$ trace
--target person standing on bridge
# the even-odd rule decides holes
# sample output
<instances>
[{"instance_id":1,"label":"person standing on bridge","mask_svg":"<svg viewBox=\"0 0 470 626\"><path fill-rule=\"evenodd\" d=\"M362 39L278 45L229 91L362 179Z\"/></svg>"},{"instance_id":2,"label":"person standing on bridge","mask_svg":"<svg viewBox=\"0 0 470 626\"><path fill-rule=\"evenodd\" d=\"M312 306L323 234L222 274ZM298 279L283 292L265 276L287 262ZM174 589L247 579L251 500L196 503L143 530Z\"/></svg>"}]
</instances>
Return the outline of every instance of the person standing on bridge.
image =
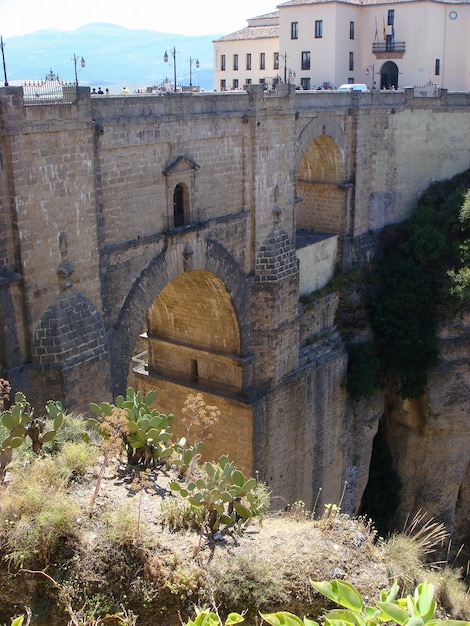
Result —
<instances>
[{"instance_id":1,"label":"person standing on bridge","mask_svg":"<svg viewBox=\"0 0 470 626\"><path fill-rule=\"evenodd\" d=\"M124 95L130 95L130 93L128 89L126 88L128 87L123 87L121 94Z\"/></svg>"}]
</instances>

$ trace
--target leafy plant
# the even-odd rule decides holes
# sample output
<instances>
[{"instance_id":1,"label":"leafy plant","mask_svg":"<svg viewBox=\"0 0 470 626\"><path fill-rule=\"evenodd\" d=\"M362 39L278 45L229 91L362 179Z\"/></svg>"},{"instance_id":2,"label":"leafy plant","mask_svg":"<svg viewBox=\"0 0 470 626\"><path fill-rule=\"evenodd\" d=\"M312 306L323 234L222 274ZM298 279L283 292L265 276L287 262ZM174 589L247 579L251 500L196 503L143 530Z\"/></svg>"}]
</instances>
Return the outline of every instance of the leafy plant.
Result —
<instances>
[{"instance_id":1,"label":"leafy plant","mask_svg":"<svg viewBox=\"0 0 470 626\"><path fill-rule=\"evenodd\" d=\"M269 614L261 614L262 619L266 622L272 626L319 626L317 622L311 620L305 617L301 620L300 618L293 614L289 612L285 611Z\"/></svg>"},{"instance_id":2,"label":"leafy plant","mask_svg":"<svg viewBox=\"0 0 470 626\"><path fill-rule=\"evenodd\" d=\"M231 626L243 622L244 620L243 616L237 613L230 613L224 623L216 613L206 610L202 610L197 612L195 620L189 619L185 626Z\"/></svg>"},{"instance_id":3,"label":"leafy plant","mask_svg":"<svg viewBox=\"0 0 470 626\"><path fill-rule=\"evenodd\" d=\"M23 393L17 392L15 396L15 402L11 407L1 413L1 422L8 434L0 443L0 479L4 478L6 466L11 462L13 450L25 444L27 438L31 439L33 453L39 454L44 444L53 440L63 421L64 415L61 403L57 401L48 401L45 406L47 414L54 421L52 430L46 430L46 418L35 417L33 409Z\"/></svg>"},{"instance_id":4,"label":"leafy plant","mask_svg":"<svg viewBox=\"0 0 470 626\"><path fill-rule=\"evenodd\" d=\"M426 581L418 585L413 593L403 598L397 598L399 587L395 580L390 590L381 590L380 599L374 606L365 605L359 592L351 583L336 579L330 582L326 581L311 581L312 586L325 597L340 605L343 609L333 609L324 615L324 622L326 626L374 626L392 621L400 626L436 626L441 625L455 626L464 624L468 626L468 622L456 620L442 620L434 618L437 606L434 597L434 586Z\"/></svg>"},{"instance_id":5,"label":"leafy plant","mask_svg":"<svg viewBox=\"0 0 470 626\"><path fill-rule=\"evenodd\" d=\"M149 391L143 399L141 392L135 392L132 388L128 388L126 398L122 396L117 397L115 406L108 403L96 404L90 404L90 410L103 417L100 421L92 419L88 420L88 424L103 435L103 425L113 414L116 408L120 410L125 420L126 427L122 429L121 434L123 442L127 450L129 465L144 467L154 467L156 462L171 456L174 450L169 443L171 436L170 422L174 419L174 414L166 415L150 406L156 395L155 391Z\"/></svg>"},{"instance_id":6,"label":"leafy plant","mask_svg":"<svg viewBox=\"0 0 470 626\"><path fill-rule=\"evenodd\" d=\"M352 343L348 349L347 391L353 400L357 400L362 397L368 397L377 389L379 382L379 376L380 362L376 354L373 346L371 342Z\"/></svg>"},{"instance_id":7,"label":"leafy plant","mask_svg":"<svg viewBox=\"0 0 470 626\"><path fill-rule=\"evenodd\" d=\"M449 180L432 184L419 200L417 208L410 218L401 225L389 227L382 233L384 252L373 273L366 299L369 318L373 329L382 370L390 387L403 398L417 398L425 392L429 370L437 364L437 312L450 314L456 306L468 301L470 294L470 229L469 208L470 169Z\"/></svg>"},{"instance_id":8,"label":"leafy plant","mask_svg":"<svg viewBox=\"0 0 470 626\"><path fill-rule=\"evenodd\" d=\"M255 478L246 479L243 473L235 467L234 463L229 461L228 456L222 455L218 462L205 462L205 476L199 478L184 485L176 481L170 482L170 488L174 491L178 492L194 506L204 506L208 511L207 526L211 532L217 531L222 523L228 526L236 526L239 531L247 520L262 513L264 509L256 495L257 482Z\"/></svg>"}]
</instances>

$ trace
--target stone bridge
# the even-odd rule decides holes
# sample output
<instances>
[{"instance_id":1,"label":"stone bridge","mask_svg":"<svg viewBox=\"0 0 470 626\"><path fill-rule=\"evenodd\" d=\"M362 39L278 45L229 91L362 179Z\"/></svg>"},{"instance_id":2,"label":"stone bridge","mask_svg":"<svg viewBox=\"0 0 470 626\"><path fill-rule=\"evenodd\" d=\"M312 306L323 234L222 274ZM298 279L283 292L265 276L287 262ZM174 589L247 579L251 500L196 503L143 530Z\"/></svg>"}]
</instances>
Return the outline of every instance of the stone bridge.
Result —
<instances>
[{"instance_id":1,"label":"stone bridge","mask_svg":"<svg viewBox=\"0 0 470 626\"><path fill-rule=\"evenodd\" d=\"M377 235L385 225L404 220L429 182L446 178L469 167L470 125L470 94L440 93L439 97L415 97L413 90L371 93L297 92L282 84L273 92L254 85L239 93L182 94L91 97L88 88L78 88L76 102L37 103L25 101L21 87L0 88L0 374L38 406L51 398L63 400L68 410L87 411L88 403L110 400L131 385L141 390L156 389L158 409L175 413L182 433L181 410L188 393L201 392L208 404L217 406L222 414L205 447L207 457L229 453L239 466L267 481L279 506L302 498L310 508L322 491L320 502L338 502L348 480L345 508L356 509L367 479L370 451L381 410L361 421L345 393L347 354L334 324L337 294L317 298L315 305L303 306L299 297L323 288L336 272L365 267L376 250Z\"/></svg>"}]
</instances>

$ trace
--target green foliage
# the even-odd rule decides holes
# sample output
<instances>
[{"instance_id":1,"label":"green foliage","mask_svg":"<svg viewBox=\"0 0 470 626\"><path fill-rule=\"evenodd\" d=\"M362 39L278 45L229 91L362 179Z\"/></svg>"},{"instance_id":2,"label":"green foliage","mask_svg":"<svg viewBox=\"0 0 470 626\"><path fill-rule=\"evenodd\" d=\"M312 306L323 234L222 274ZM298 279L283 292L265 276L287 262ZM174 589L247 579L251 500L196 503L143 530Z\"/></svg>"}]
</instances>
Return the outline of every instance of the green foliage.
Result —
<instances>
[{"instance_id":1,"label":"green foliage","mask_svg":"<svg viewBox=\"0 0 470 626\"><path fill-rule=\"evenodd\" d=\"M34 410L23 393L18 392L15 396L14 404L7 410L0 412L1 424L8 434L0 443L0 479L4 477L6 467L12 460L13 450L22 447L26 442L27 438L31 439L31 446L34 453L38 454L42 449L44 444L53 440L62 424L64 416L61 402L48 401L45 408L48 415L52 421L53 426L50 430L46 430L46 418L34 417Z\"/></svg>"},{"instance_id":2,"label":"green foliage","mask_svg":"<svg viewBox=\"0 0 470 626\"><path fill-rule=\"evenodd\" d=\"M384 233L384 256L377 264L366 299L369 317L375 336L381 367L394 391L405 398L415 398L424 394L429 370L436 365L438 356L437 339L437 311L452 311L456 305L468 300L470 293L470 277L468 268L470 257L470 233L469 204L470 170L447 181L434 184L423 194L413 215L403 224L386 229Z\"/></svg>"},{"instance_id":3,"label":"green foliage","mask_svg":"<svg viewBox=\"0 0 470 626\"><path fill-rule=\"evenodd\" d=\"M185 626L232 626L239 623L243 622L244 620L243 616L237 613L230 613L225 621L223 623L218 614L205 610L201 610L203 611L198 611L195 620L189 619Z\"/></svg>"},{"instance_id":4,"label":"green foliage","mask_svg":"<svg viewBox=\"0 0 470 626\"><path fill-rule=\"evenodd\" d=\"M101 416L102 420L88 419L89 426L98 431L103 437L107 436L106 422L118 409L125 418L125 427L122 431L122 439L127 451L129 464L145 468L153 466L158 462L171 456L175 450L169 442L171 438L170 422L174 419L174 414L166 415L149 405L155 400L155 391L149 391L143 399L141 392L135 392L132 388L128 388L126 398L122 396L117 397L115 406L109 403L95 404L90 404L90 410Z\"/></svg>"},{"instance_id":5,"label":"green foliage","mask_svg":"<svg viewBox=\"0 0 470 626\"><path fill-rule=\"evenodd\" d=\"M305 617L302 620L293 614L287 611L284 611L271 614L261 614L262 619L272 626L318 626L318 623L309 619Z\"/></svg>"},{"instance_id":6,"label":"green foliage","mask_svg":"<svg viewBox=\"0 0 470 626\"><path fill-rule=\"evenodd\" d=\"M371 342L352 343L348 349L347 391L353 400L357 400L362 397L368 397L377 389L379 377L380 362L371 343Z\"/></svg>"},{"instance_id":7,"label":"green foliage","mask_svg":"<svg viewBox=\"0 0 470 626\"><path fill-rule=\"evenodd\" d=\"M204 506L208 511L207 526L211 532L218 530L221 524L229 526L236 526L238 530L251 518L262 514L264 510L263 504L257 496L257 482L255 478L246 478L242 472L236 468L234 463L229 461L228 456L222 455L218 462L205 462L205 475L184 485L176 481L170 482L170 488L174 491L178 492L194 506Z\"/></svg>"},{"instance_id":8,"label":"green foliage","mask_svg":"<svg viewBox=\"0 0 470 626\"><path fill-rule=\"evenodd\" d=\"M413 593L403 598L397 598L399 587L395 581L389 591L382 589L379 600L372 606L365 605L361 594L348 582L336 579L330 582L311 581L312 586L325 597L340 605L343 609L333 609L324 616L324 626L374 626L390 622L394 622L400 626L433 626L444 625L451 626L464 625L468 626L469 622L454 620L441 620L434 618L437 606L434 596L434 587L430 582L425 582L418 585Z\"/></svg>"},{"instance_id":9,"label":"green foliage","mask_svg":"<svg viewBox=\"0 0 470 626\"><path fill-rule=\"evenodd\" d=\"M178 468L181 475L187 475L190 469L193 465L200 457L204 445L202 441L200 441L193 445L188 445L187 438L183 437L173 444L173 450L175 455L172 459L172 463Z\"/></svg>"}]
</instances>

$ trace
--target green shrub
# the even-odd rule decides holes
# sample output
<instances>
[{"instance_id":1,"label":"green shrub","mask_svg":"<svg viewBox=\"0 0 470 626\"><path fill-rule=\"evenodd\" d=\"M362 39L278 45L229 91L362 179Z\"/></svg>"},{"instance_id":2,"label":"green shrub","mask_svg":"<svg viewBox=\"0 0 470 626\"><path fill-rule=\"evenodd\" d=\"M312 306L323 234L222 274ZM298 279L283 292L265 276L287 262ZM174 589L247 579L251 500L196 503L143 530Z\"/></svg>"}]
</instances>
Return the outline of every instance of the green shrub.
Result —
<instances>
[{"instance_id":1,"label":"green shrub","mask_svg":"<svg viewBox=\"0 0 470 626\"><path fill-rule=\"evenodd\" d=\"M347 391L353 400L357 400L362 397L367 397L373 394L376 390L379 384L379 374L380 362L375 352L375 350L371 342L353 343L348 349Z\"/></svg>"},{"instance_id":2,"label":"green shrub","mask_svg":"<svg viewBox=\"0 0 470 626\"><path fill-rule=\"evenodd\" d=\"M366 298L368 314L375 337L381 367L394 391L404 398L417 398L425 392L429 370L437 364L438 355L437 338L438 312L452 312L456 305L468 300L470 279L468 268L470 257L470 211L469 207L470 170L447 181L433 184L422 196L413 215L403 224L385 229L383 234L384 254L374 268Z\"/></svg>"}]
</instances>

